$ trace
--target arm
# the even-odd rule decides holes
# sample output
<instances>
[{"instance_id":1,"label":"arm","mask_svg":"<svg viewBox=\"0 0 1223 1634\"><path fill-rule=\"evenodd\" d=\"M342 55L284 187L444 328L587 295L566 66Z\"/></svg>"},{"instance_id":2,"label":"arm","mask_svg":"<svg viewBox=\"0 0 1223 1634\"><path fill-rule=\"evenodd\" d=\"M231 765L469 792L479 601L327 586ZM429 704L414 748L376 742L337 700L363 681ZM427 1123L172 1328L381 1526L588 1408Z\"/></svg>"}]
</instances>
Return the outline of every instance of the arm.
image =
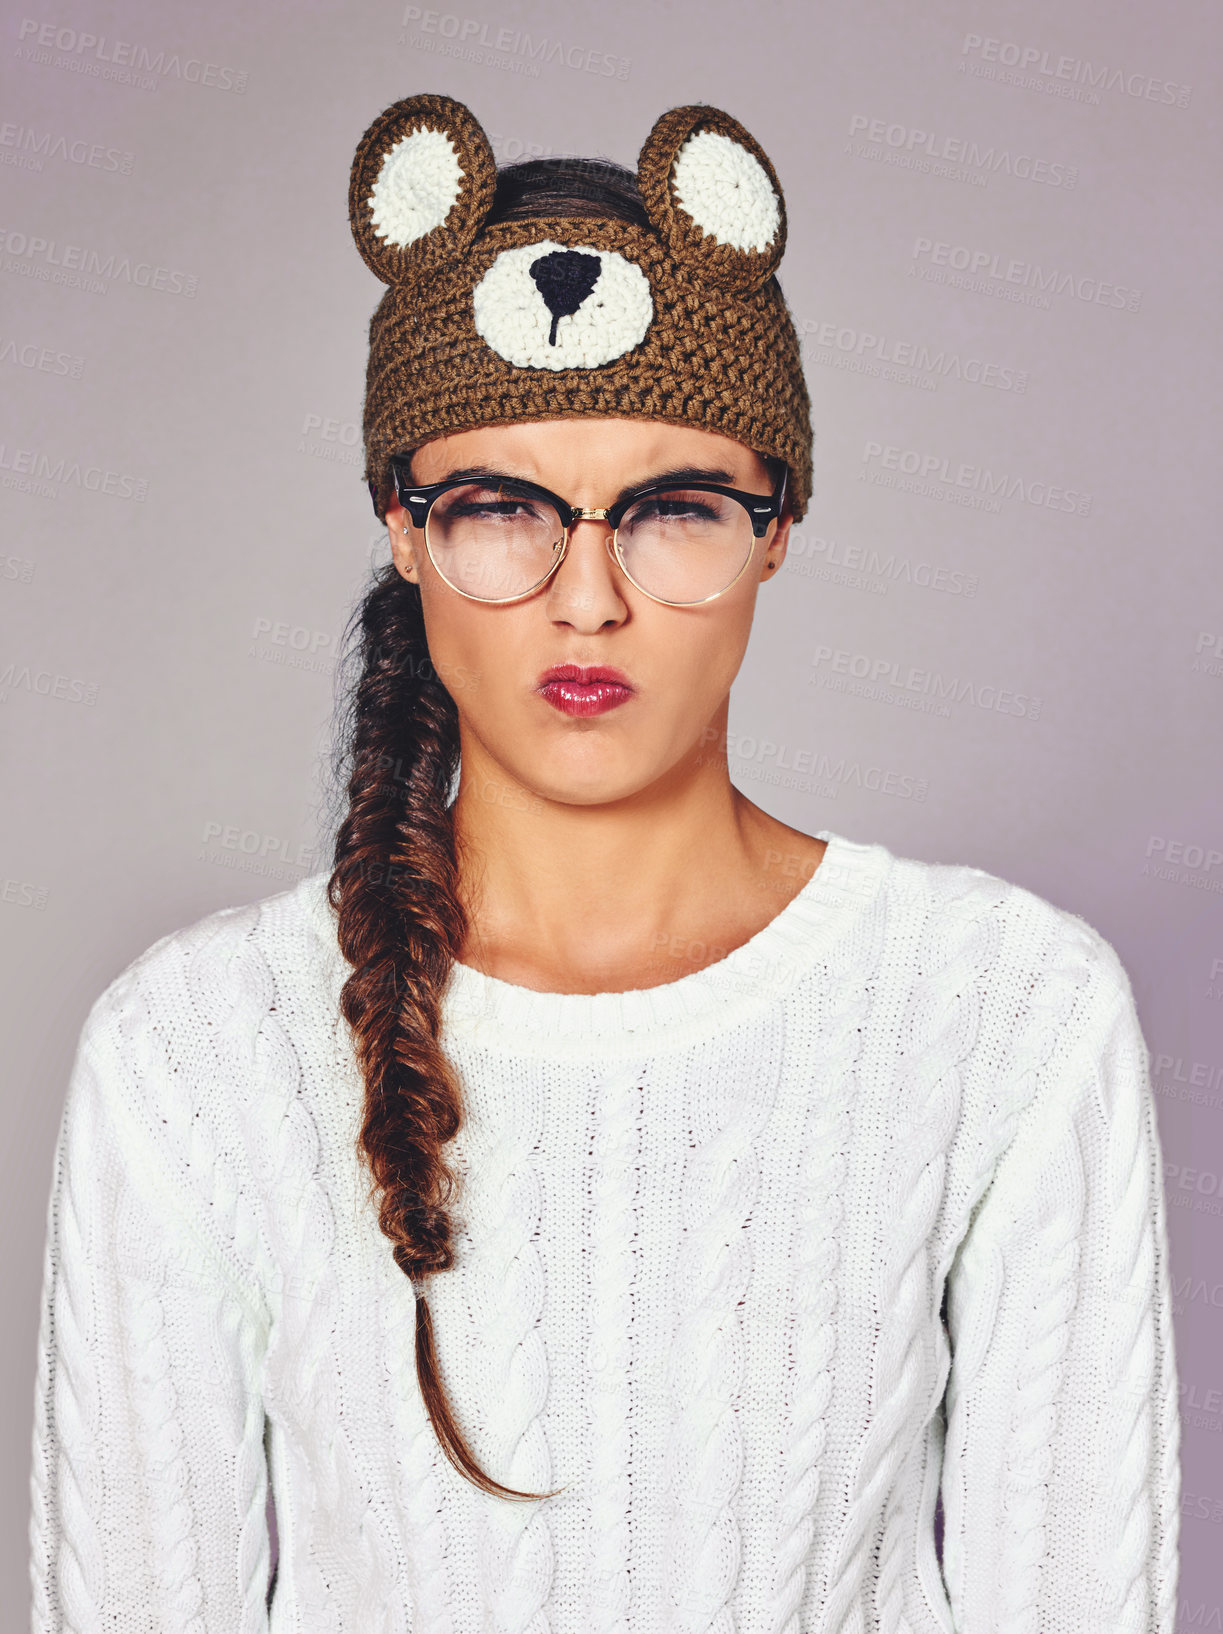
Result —
<instances>
[{"instance_id":1,"label":"arm","mask_svg":"<svg viewBox=\"0 0 1223 1634\"><path fill-rule=\"evenodd\" d=\"M260 1373L267 1328L257 1291L241 1278L193 1197L172 1182L173 1166L156 1142L166 1102L182 1085L151 1050L130 1048L133 1028L111 990L95 1006L81 1037L59 1130L48 1209L37 1363L29 1538L34 1634L121 1628L128 1634L247 1634L265 1629L269 1551Z\"/></svg>"},{"instance_id":2,"label":"arm","mask_svg":"<svg viewBox=\"0 0 1223 1634\"><path fill-rule=\"evenodd\" d=\"M948 1309L953 1355L946 1396L947 1428L942 1482L945 1580L958 1634L1173 1634L1177 1580L1179 1426L1161 1154L1146 1048L1127 977L1110 947L1088 1025L1063 1067L1041 1080L966 1234L948 1278Z\"/></svg>"}]
</instances>

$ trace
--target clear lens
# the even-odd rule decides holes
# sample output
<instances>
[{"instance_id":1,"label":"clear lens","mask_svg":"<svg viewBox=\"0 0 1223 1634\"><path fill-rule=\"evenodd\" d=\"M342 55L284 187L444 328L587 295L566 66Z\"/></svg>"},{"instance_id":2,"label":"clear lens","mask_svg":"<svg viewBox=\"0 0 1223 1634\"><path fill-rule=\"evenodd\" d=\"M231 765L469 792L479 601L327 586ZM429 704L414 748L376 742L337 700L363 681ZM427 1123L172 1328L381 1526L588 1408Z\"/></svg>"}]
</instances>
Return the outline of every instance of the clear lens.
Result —
<instances>
[{"instance_id":1,"label":"clear lens","mask_svg":"<svg viewBox=\"0 0 1223 1634\"><path fill-rule=\"evenodd\" d=\"M506 483L472 481L446 491L433 503L426 522L426 538L430 556L441 575L456 589L473 598L494 601L527 595L546 579L563 545L564 530L560 515L551 503ZM639 498L623 515L617 534L619 553L630 578L649 595L678 604L702 602L729 587L743 568L755 544L750 517L742 504L721 494L679 488Z\"/></svg>"},{"instance_id":2,"label":"clear lens","mask_svg":"<svg viewBox=\"0 0 1223 1634\"><path fill-rule=\"evenodd\" d=\"M628 574L648 594L670 602L697 602L716 595L732 583L746 563L755 541L747 509L727 496L700 490L677 489L645 496L633 504L623 517L618 531L618 545Z\"/></svg>"},{"instance_id":3,"label":"clear lens","mask_svg":"<svg viewBox=\"0 0 1223 1634\"><path fill-rule=\"evenodd\" d=\"M476 599L498 600L527 594L544 580L563 544L563 525L553 505L509 485L476 481L446 491L433 504L426 522L426 542L436 568L453 587Z\"/></svg>"}]
</instances>

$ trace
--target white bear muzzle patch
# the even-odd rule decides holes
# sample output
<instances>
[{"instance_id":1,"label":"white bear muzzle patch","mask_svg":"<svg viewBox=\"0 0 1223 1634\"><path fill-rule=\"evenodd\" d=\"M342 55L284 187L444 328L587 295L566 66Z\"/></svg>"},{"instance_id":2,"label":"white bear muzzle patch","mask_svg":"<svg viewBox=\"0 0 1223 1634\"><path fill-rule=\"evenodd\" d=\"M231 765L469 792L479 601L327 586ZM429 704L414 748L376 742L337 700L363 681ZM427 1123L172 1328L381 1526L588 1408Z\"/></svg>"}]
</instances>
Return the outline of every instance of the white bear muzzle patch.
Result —
<instances>
[{"instance_id":1,"label":"white bear muzzle patch","mask_svg":"<svg viewBox=\"0 0 1223 1634\"><path fill-rule=\"evenodd\" d=\"M640 267L617 252L545 241L502 251L472 292L475 328L491 349L514 366L558 369L599 367L626 353L644 338L654 311L648 279Z\"/></svg>"}]
</instances>

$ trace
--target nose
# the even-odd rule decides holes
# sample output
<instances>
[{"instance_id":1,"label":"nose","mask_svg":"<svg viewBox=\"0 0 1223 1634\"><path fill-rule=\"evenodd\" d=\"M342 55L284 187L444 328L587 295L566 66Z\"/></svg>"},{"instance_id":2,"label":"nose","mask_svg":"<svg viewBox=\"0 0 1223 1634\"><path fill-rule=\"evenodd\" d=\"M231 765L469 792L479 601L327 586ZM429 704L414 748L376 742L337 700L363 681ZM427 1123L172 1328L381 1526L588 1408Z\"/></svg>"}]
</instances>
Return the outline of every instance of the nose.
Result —
<instances>
[{"instance_id":1,"label":"nose","mask_svg":"<svg viewBox=\"0 0 1223 1634\"><path fill-rule=\"evenodd\" d=\"M570 526L568 547L560 565L547 586L548 615L585 633L592 633L608 625L621 623L629 610L622 596L613 544L613 535L606 509L579 510ZM605 530L606 561L601 561L593 540L579 532L588 523L600 524Z\"/></svg>"}]
</instances>

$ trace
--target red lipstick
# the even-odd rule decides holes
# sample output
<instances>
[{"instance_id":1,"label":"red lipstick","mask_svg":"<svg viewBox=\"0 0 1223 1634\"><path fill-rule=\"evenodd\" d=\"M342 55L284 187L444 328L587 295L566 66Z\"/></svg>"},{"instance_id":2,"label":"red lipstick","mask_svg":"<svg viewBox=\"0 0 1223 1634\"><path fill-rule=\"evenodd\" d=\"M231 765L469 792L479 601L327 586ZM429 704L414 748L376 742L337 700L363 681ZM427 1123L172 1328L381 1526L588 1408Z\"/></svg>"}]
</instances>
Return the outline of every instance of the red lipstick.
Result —
<instances>
[{"instance_id":1,"label":"red lipstick","mask_svg":"<svg viewBox=\"0 0 1223 1634\"><path fill-rule=\"evenodd\" d=\"M590 716L603 713L620 705L633 695L635 689L627 676L618 669L603 665L585 666L562 664L551 667L540 676L535 690L560 712L574 716Z\"/></svg>"}]
</instances>

